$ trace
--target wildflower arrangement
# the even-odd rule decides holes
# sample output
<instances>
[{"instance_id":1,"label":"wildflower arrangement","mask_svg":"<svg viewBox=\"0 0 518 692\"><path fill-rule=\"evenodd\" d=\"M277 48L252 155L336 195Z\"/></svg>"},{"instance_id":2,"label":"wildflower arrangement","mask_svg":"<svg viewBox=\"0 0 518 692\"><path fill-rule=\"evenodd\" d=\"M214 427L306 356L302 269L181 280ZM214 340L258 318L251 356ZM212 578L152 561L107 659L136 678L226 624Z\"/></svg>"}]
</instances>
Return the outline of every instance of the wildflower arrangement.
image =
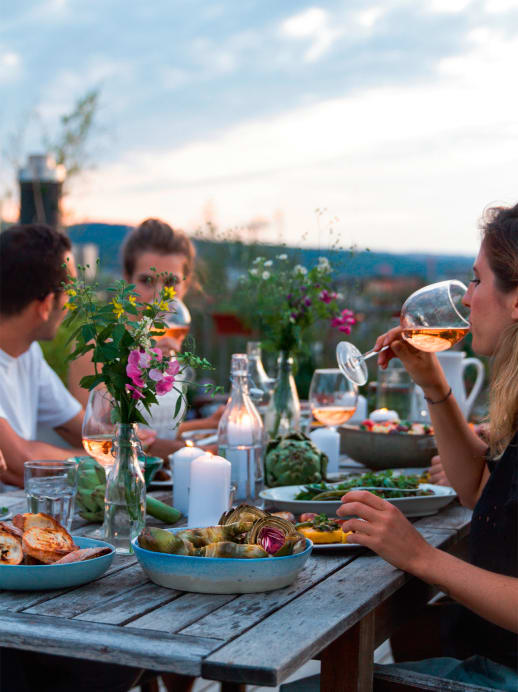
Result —
<instances>
[{"instance_id":1,"label":"wildflower arrangement","mask_svg":"<svg viewBox=\"0 0 518 692\"><path fill-rule=\"evenodd\" d=\"M103 382L113 399L115 405L112 414L113 422L126 423L146 423L141 411L141 405L148 411L151 404L158 403L157 398L175 388L179 394L174 413L175 418L179 413L184 395L182 389L178 386L179 376L187 366L204 369L212 369L208 361L189 352L178 353L172 357L165 357L156 345L155 339L166 327L163 321L165 314L170 311L169 304L176 294L174 286L165 284L152 303L141 303L133 285L120 279L107 289L112 297L108 302L99 299L98 284L87 284L84 279L84 268L78 266L79 278L68 276L69 281L64 287L68 300L64 307L70 312L65 319L66 325L75 327L68 342L75 340L75 349L69 357L69 361L91 351L96 374L83 377L80 382L81 387L91 390ZM206 390L217 390L213 385L203 385Z\"/></svg>"},{"instance_id":2,"label":"wildflower arrangement","mask_svg":"<svg viewBox=\"0 0 518 692\"><path fill-rule=\"evenodd\" d=\"M289 264L287 254L279 254L275 260L257 257L246 275L242 278L240 288L246 296L246 310L243 316L246 321L260 332L264 348L275 351L282 351L291 355L296 355L305 350L304 334L312 325L321 320L329 321L331 326L348 335L355 322L353 312L347 309L340 309L339 302L343 297L332 289L332 269L328 259L324 257L319 258L316 266L310 269L299 264L293 267Z\"/></svg>"}]
</instances>

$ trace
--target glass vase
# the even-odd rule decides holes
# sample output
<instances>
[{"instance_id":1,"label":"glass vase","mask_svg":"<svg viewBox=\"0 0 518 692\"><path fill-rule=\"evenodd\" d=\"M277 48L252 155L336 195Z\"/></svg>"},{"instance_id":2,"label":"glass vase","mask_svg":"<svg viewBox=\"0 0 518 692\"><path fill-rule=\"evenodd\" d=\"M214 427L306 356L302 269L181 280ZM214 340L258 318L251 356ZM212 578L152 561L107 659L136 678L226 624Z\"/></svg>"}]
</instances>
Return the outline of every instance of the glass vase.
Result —
<instances>
[{"instance_id":1,"label":"glass vase","mask_svg":"<svg viewBox=\"0 0 518 692\"><path fill-rule=\"evenodd\" d=\"M104 539L115 547L117 553L127 554L133 552L131 545L131 540L138 535L145 525L145 507L146 491L144 479L138 457L140 449L140 443L136 434L136 424L117 424L112 451L115 461L107 477L105 499L105 508L103 528Z\"/></svg>"},{"instance_id":2,"label":"glass vase","mask_svg":"<svg viewBox=\"0 0 518 692\"><path fill-rule=\"evenodd\" d=\"M270 438L300 430L300 403L293 374L293 358L286 352L280 352L277 363L278 367L277 376L273 391L265 416L265 429Z\"/></svg>"}]
</instances>

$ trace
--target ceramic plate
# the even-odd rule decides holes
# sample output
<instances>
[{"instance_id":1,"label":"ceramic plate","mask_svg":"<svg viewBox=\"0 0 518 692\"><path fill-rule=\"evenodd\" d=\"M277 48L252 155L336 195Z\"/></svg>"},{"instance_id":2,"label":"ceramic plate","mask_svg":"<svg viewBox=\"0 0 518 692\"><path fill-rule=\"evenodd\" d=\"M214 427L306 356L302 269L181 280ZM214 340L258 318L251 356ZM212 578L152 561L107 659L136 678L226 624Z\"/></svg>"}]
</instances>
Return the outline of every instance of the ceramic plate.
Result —
<instances>
[{"instance_id":1,"label":"ceramic plate","mask_svg":"<svg viewBox=\"0 0 518 692\"><path fill-rule=\"evenodd\" d=\"M313 543L313 552L321 552L332 551L347 552L353 550L361 549L368 550L366 547L358 544L339 543L327 544L321 544Z\"/></svg>"},{"instance_id":2,"label":"ceramic plate","mask_svg":"<svg viewBox=\"0 0 518 692\"><path fill-rule=\"evenodd\" d=\"M330 516L335 516L341 501L326 501L294 500L295 496L305 487L301 485L287 486L266 489L260 492L259 496L266 501L268 505L273 506L280 511L290 511L296 515L306 512L324 513ZM418 497L395 498L389 501L396 506L408 517L417 517L433 515L448 504L457 496L452 488L448 487L422 483L419 488L433 491L433 495Z\"/></svg>"},{"instance_id":3,"label":"ceramic plate","mask_svg":"<svg viewBox=\"0 0 518 692\"><path fill-rule=\"evenodd\" d=\"M172 475L170 471L167 469L164 471L169 474L169 478L162 480L152 480L149 487L151 489L168 488L172 488L173 484Z\"/></svg>"},{"instance_id":4,"label":"ceramic plate","mask_svg":"<svg viewBox=\"0 0 518 692\"><path fill-rule=\"evenodd\" d=\"M200 447L211 445L217 443L217 429L203 429L197 430L187 431L181 434L181 438L185 440L191 440L195 446Z\"/></svg>"},{"instance_id":5,"label":"ceramic plate","mask_svg":"<svg viewBox=\"0 0 518 692\"><path fill-rule=\"evenodd\" d=\"M13 515L11 511L8 510L6 513L2 514L0 514L0 521L6 521L10 519Z\"/></svg>"},{"instance_id":6,"label":"ceramic plate","mask_svg":"<svg viewBox=\"0 0 518 692\"><path fill-rule=\"evenodd\" d=\"M111 552L105 555L85 561L59 565L3 565L0 569L0 589L28 591L54 589L59 589L77 586L94 580L101 576L111 565L115 552L113 546L103 541L81 536L72 536L74 542L79 548L102 547L111 547Z\"/></svg>"}]
</instances>

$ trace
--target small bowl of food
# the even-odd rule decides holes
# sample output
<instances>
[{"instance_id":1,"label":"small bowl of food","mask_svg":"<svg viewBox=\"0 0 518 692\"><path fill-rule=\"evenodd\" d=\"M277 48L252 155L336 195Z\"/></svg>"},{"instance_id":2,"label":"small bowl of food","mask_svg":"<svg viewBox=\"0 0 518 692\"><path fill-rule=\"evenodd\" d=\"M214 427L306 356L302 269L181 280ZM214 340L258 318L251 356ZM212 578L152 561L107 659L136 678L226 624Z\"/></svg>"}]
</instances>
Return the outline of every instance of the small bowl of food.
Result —
<instances>
[{"instance_id":1,"label":"small bowl of food","mask_svg":"<svg viewBox=\"0 0 518 692\"><path fill-rule=\"evenodd\" d=\"M338 428L341 439L340 447L341 451L352 459L372 469L378 470L382 469L412 467L429 467L431 457L438 453L432 427L421 423L402 421L389 421L382 423L376 423L368 419L357 425L343 425Z\"/></svg>"},{"instance_id":2,"label":"small bowl of food","mask_svg":"<svg viewBox=\"0 0 518 692\"><path fill-rule=\"evenodd\" d=\"M284 587L292 583L305 564L311 552L312 542L296 531L294 524L279 517L274 517L254 507L242 506L223 515L219 524L211 527L163 530L152 527L145 528L132 542L136 557L147 576L154 582L167 588L200 593L214 593L223 594L264 592Z\"/></svg>"}]
</instances>

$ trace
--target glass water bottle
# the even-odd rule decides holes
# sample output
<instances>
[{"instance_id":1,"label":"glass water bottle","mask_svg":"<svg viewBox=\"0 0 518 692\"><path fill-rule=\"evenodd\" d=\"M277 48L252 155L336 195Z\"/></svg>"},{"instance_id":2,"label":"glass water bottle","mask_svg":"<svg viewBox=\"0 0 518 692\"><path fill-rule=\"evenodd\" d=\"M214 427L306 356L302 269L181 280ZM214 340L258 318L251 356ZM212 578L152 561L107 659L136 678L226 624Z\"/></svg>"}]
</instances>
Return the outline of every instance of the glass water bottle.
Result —
<instances>
[{"instance_id":1,"label":"glass water bottle","mask_svg":"<svg viewBox=\"0 0 518 692\"><path fill-rule=\"evenodd\" d=\"M263 391L261 399L255 402L258 408L260 413L264 414L264 411L270 400L275 383L275 379L268 376L263 365L262 360L261 346L260 342L252 341L247 342L248 368L248 372L252 385Z\"/></svg>"}]
</instances>

